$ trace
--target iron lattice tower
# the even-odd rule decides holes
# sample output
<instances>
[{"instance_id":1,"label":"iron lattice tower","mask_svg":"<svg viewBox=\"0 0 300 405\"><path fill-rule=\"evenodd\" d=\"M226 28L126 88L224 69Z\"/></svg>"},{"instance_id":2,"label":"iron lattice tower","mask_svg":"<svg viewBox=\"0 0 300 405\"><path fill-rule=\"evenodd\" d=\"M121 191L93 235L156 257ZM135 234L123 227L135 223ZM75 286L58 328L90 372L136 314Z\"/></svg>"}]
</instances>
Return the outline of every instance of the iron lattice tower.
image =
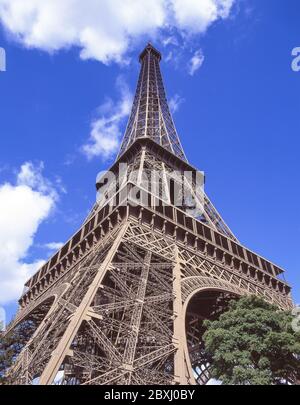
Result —
<instances>
[{"instance_id":1,"label":"iron lattice tower","mask_svg":"<svg viewBox=\"0 0 300 405\"><path fill-rule=\"evenodd\" d=\"M202 208L201 212L191 210L191 205L185 203L175 204L174 186L180 184L179 191L188 187L196 200L195 184L196 170L188 163L179 140L167 103L159 63L162 56L150 43L140 55L141 69L131 114L117 160L109 170L117 176L103 188L104 181L101 177L96 186L102 190L102 195L77 233L26 283L24 292L19 301L19 311L7 330L8 334L25 321L35 330L8 374L13 384L205 384L209 378L209 363L205 357L201 338L203 319L217 317L231 297L252 294L256 294L284 309L292 307L289 285L279 277L283 270L240 244L205 194L199 203ZM180 181L184 172L192 172L191 181L182 187ZM150 176L153 168L163 175L154 185ZM144 189L145 180L151 184L150 189Z\"/></svg>"}]
</instances>

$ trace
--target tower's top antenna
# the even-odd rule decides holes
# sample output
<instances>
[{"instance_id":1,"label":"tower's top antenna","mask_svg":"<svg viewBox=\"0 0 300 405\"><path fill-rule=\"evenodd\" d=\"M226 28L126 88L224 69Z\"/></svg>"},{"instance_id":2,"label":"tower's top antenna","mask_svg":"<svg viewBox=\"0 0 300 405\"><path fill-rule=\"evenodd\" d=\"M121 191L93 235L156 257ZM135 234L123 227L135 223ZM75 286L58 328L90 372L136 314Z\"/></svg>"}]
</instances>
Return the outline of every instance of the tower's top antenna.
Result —
<instances>
[{"instance_id":1,"label":"tower's top antenna","mask_svg":"<svg viewBox=\"0 0 300 405\"><path fill-rule=\"evenodd\" d=\"M139 61L142 62L146 55L147 57L148 53L151 53L160 61L162 57L160 52L159 52L149 41L147 45L141 53L139 57Z\"/></svg>"},{"instance_id":2,"label":"tower's top antenna","mask_svg":"<svg viewBox=\"0 0 300 405\"><path fill-rule=\"evenodd\" d=\"M141 53L139 58L141 65L140 73L134 100L128 123L118 157L120 157L137 139L146 137L151 139L178 157L186 162L186 158L177 133L169 108L164 88L160 67L161 53L149 42Z\"/></svg>"}]
</instances>

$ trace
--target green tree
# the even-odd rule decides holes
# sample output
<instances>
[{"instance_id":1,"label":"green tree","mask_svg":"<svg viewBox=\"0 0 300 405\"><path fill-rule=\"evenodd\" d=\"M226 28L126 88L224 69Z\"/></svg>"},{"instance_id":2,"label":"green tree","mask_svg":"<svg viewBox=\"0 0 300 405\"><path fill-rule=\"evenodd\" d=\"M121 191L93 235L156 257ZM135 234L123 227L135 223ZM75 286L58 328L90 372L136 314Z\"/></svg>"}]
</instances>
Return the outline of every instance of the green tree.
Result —
<instances>
[{"instance_id":1,"label":"green tree","mask_svg":"<svg viewBox=\"0 0 300 405\"><path fill-rule=\"evenodd\" d=\"M10 334L6 335L0 332L0 384L8 384L10 383L9 379L6 374L7 371L14 361L32 334L35 328L33 322L27 321L21 324L13 330Z\"/></svg>"},{"instance_id":2,"label":"green tree","mask_svg":"<svg viewBox=\"0 0 300 405\"><path fill-rule=\"evenodd\" d=\"M221 315L218 320L212 321L207 320L204 324L207 329L203 337L207 353L212 359L211 372L213 377L219 380L224 384L245 385L259 385L296 384L300 379L300 333L293 331L291 324L293 318L290 312L282 312L276 307L255 296L250 296L231 301L228 310Z\"/></svg>"}]
</instances>

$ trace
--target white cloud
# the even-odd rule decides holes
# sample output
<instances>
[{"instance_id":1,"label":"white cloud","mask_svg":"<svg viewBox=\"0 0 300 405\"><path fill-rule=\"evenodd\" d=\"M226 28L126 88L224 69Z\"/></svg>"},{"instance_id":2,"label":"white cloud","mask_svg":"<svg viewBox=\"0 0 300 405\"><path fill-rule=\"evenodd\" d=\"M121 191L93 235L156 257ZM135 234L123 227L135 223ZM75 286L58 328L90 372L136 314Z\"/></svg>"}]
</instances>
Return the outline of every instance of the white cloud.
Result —
<instances>
[{"instance_id":1,"label":"white cloud","mask_svg":"<svg viewBox=\"0 0 300 405\"><path fill-rule=\"evenodd\" d=\"M45 243L44 247L49 250L51 251L55 251L60 249L64 244L63 242L51 242L46 244Z\"/></svg>"},{"instance_id":2,"label":"white cloud","mask_svg":"<svg viewBox=\"0 0 300 405\"><path fill-rule=\"evenodd\" d=\"M119 77L116 82L117 88L120 94L119 101L115 104L110 98L102 105L98 108L98 117L91 123L91 131L89 140L87 144L83 145L82 150L89 160L93 158L93 157L100 156L105 160L110 159L118 150L122 133L120 127L124 120L129 114L132 102L132 95L121 77Z\"/></svg>"},{"instance_id":3,"label":"white cloud","mask_svg":"<svg viewBox=\"0 0 300 405\"><path fill-rule=\"evenodd\" d=\"M30 248L33 244L34 238L40 224L48 217L55 206L58 197L56 192L49 181L42 176L42 172L43 164L36 166L29 162L22 165L17 176L16 184L6 183L0 185L0 264L0 304L4 304L10 301L17 299L22 291L24 283L44 262L43 260L37 260L31 263L26 263L26 257Z\"/></svg>"},{"instance_id":4,"label":"white cloud","mask_svg":"<svg viewBox=\"0 0 300 405\"><path fill-rule=\"evenodd\" d=\"M17 185L22 186L26 186L41 193L42 194L51 196L54 201L57 200L58 196L57 192L50 181L43 176L42 172L44 168L44 163L40 162L38 165L34 166L32 162L25 162L21 167L19 172L17 175ZM56 183L65 193L65 190L62 185L61 180L58 176L56 179Z\"/></svg>"},{"instance_id":5,"label":"white cloud","mask_svg":"<svg viewBox=\"0 0 300 405\"><path fill-rule=\"evenodd\" d=\"M202 52L202 50L197 50L192 57L189 62L188 67L188 71L191 76L193 76L197 70L201 67L204 61L204 56Z\"/></svg>"},{"instance_id":6,"label":"white cloud","mask_svg":"<svg viewBox=\"0 0 300 405\"><path fill-rule=\"evenodd\" d=\"M187 34L199 34L205 32L210 25L219 19L224 19L229 16L234 0L83 0L0 0L0 20L4 26L20 43L29 48L36 48L51 52L74 46L79 47L81 59L93 58L107 64L111 61L124 62L124 55L133 44L142 37L153 38L159 35L165 37L165 44L171 43L177 47L177 41L173 35L174 30L183 37Z\"/></svg>"},{"instance_id":7,"label":"white cloud","mask_svg":"<svg viewBox=\"0 0 300 405\"><path fill-rule=\"evenodd\" d=\"M162 42L164 46L171 45L178 46L178 42L177 38L173 35L169 35L171 36L166 36L163 40Z\"/></svg>"},{"instance_id":8,"label":"white cloud","mask_svg":"<svg viewBox=\"0 0 300 405\"><path fill-rule=\"evenodd\" d=\"M190 33L204 33L212 23L219 19L224 19L228 17L233 4L235 0L172 0L176 22L179 27L180 28Z\"/></svg>"},{"instance_id":9,"label":"white cloud","mask_svg":"<svg viewBox=\"0 0 300 405\"><path fill-rule=\"evenodd\" d=\"M171 113L176 113L178 110L181 104L185 101L182 97L177 94L175 94L169 101L169 106Z\"/></svg>"}]
</instances>

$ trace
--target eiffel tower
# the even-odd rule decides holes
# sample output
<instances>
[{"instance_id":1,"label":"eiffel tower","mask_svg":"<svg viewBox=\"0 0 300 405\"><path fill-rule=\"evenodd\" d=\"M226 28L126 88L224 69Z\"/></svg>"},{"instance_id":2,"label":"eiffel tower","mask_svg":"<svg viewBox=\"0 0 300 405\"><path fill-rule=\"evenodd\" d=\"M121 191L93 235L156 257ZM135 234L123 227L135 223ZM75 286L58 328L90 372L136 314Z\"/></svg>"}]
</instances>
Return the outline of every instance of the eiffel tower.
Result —
<instances>
[{"instance_id":1,"label":"eiffel tower","mask_svg":"<svg viewBox=\"0 0 300 405\"><path fill-rule=\"evenodd\" d=\"M9 371L12 384L79 384L83 385L124 384L142 385L151 384L206 384L210 377L209 370L210 364L206 358L202 340L204 319L215 319L226 307L230 299L246 295L257 295L283 309L292 308L290 286L279 276L284 272L281 268L243 246L225 223L201 187L197 187L198 172L187 160L170 114L160 69L161 54L149 43L140 55L141 68L131 113L117 159L108 172L97 179L98 199L82 226L52 258L32 277L26 282L23 294L19 300L19 310L7 330L7 334L26 322L33 330L32 335ZM161 174L159 179L151 177L153 172ZM183 181L184 173L190 173L188 179Z\"/></svg>"}]
</instances>

